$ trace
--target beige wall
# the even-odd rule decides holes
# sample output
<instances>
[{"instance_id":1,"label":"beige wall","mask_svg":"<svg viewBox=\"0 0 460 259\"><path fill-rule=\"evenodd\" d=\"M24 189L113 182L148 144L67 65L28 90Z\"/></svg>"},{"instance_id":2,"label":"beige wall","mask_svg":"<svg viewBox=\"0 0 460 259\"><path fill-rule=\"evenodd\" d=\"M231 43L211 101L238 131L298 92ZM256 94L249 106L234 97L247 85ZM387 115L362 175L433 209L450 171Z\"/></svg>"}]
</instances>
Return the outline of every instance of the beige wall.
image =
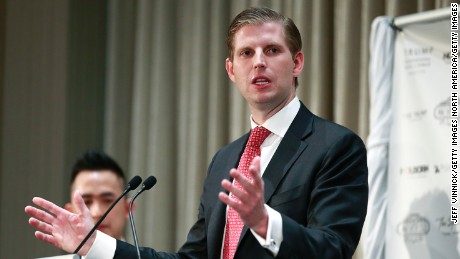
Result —
<instances>
[{"instance_id":1,"label":"beige wall","mask_svg":"<svg viewBox=\"0 0 460 259\"><path fill-rule=\"evenodd\" d=\"M28 225L24 207L31 202L32 196L43 196L61 205L69 198L68 184L72 159L82 150L89 147L102 147L104 79L105 74L105 11L106 5L105 1L49 0L43 1L1 0L0 5L0 57L2 57L0 64L1 141L0 208L0 258L30 258L42 256L57 255L60 251L35 239L33 228Z\"/></svg>"}]
</instances>

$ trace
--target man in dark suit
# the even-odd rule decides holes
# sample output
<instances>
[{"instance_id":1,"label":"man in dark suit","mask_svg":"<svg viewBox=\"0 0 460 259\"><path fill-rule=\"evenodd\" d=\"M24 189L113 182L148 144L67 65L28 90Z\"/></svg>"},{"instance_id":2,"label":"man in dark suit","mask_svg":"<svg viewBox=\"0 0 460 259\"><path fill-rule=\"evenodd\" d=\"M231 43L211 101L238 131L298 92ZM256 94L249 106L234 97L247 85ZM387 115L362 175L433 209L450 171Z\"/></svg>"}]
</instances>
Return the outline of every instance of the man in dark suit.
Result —
<instances>
[{"instance_id":1,"label":"man in dark suit","mask_svg":"<svg viewBox=\"0 0 460 259\"><path fill-rule=\"evenodd\" d=\"M366 213L368 192L366 156L365 146L358 136L343 127L315 116L296 97L297 78L303 69L304 57L302 52L300 34L292 20L267 8L249 8L238 15L229 27L227 41L229 56L226 61L226 68L229 76L248 103L251 113L252 131L219 150L211 162L200 201L198 219L191 229L186 242L177 253L158 252L149 248L141 248L142 258L309 258L326 259L351 258L358 244ZM53 204L40 198L34 198L34 203L57 216L29 206L25 210L31 217L30 224L40 229L36 233L36 237L71 253L91 227L86 216L87 208L80 201L80 215L70 214ZM111 238L97 231L79 252L91 258L136 258L135 246ZM81 224L81 228L72 229L67 221Z\"/></svg>"}]
</instances>

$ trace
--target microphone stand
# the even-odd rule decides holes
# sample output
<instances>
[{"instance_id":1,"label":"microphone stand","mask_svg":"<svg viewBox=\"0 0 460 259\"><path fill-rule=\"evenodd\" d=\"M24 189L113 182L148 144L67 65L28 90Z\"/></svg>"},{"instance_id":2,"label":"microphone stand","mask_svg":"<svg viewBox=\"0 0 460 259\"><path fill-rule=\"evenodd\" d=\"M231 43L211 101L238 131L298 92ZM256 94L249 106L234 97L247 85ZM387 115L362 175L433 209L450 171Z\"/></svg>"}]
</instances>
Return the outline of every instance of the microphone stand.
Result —
<instances>
[{"instance_id":1,"label":"microphone stand","mask_svg":"<svg viewBox=\"0 0 460 259\"><path fill-rule=\"evenodd\" d=\"M74 254L77 254L78 252L87 241L92 234L93 234L96 229L102 222L106 217L108 214L119 201L122 197L123 197L130 191L134 189L139 185L142 180L139 176L135 176L128 184L127 188L124 191L111 205L109 208L103 215L96 223L87 235L76 249L75 248Z\"/></svg>"},{"instance_id":2,"label":"microphone stand","mask_svg":"<svg viewBox=\"0 0 460 259\"><path fill-rule=\"evenodd\" d=\"M138 259L141 259L139 246L134 221L132 210L132 208L134 201L143 191L148 190L153 187L156 183L157 181L155 177L153 176L149 176L143 183L142 188L134 195L129 204L129 215L130 223L133 234L133 236L137 252L137 255Z\"/></svg>"},{"instance_id":3,"label":"microphone stand","mask_svg":"<svg viewBox=\"0 0 460 259\"><path fill-rule=\"evenodd\" d=\"M133 235L134 240L137 252L137 255L139 259L141 258L140 253L140 251L138 242L137 233L135 227L132 210L132 207L134 199L142 192L138 192L131 200L129 204L129 212L130 224L132 229Z\"/></svg>"}]
</instances>

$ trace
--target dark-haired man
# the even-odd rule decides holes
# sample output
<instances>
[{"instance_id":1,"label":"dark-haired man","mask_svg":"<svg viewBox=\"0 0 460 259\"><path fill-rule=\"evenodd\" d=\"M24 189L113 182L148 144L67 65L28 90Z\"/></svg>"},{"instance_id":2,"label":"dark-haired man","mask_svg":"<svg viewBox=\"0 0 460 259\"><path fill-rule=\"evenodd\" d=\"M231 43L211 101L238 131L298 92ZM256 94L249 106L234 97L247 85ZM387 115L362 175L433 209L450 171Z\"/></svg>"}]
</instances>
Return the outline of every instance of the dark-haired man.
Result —
<instances>
[{"instance_id":1,"label":"dark-haired man","mask_svg":"<svg viewBox=\"0 0 460 259\"><path fill-rule=\"evenodd\" d=\"M76 213L78 212L74 198L75 191L79 190L95 224L115 200L121 195L125 188L126 184L126 179L123 171L116 161L101 151L91 150L82 154L75 162L72 169L71 182L71 203L66 203L65 208L70 211ZM127 198L123 197L106 217L97 229L117 239L123 239L126 222L128 217L129 201Z\"/></svg>"}]
</instances>

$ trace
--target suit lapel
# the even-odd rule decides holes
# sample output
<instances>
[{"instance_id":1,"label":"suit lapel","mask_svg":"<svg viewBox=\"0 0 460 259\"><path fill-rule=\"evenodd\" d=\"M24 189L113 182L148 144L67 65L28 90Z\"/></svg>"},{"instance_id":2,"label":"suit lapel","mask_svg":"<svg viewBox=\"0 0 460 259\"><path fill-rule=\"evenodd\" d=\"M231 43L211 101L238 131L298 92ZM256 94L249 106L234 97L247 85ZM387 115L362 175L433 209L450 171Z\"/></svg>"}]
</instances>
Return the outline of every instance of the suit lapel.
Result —
<instances>
[{"instance_id":1,"label":"suit lapel","mask_svg":"<svg viewBox=\"0 0 460 259\"><path fill-rule=\"evenodd\" d=\"M272 162L268 165L266 170L263 176L265 190L264 194L265 204L271 198L275 191L277 186L288 172L292 165L298 157L304 150L308 144L302 141L291 134L287 133L280 144L277 151L273 157Z\"/></svg>"},{"instance_id":2,"label":"suit lapel","mask_svg":"<svg viewBox=\"0 0 460 259\"><path fill-rule=\"evenodd\" d=\"M263 176L265 188L264 198L265 196L265 203L267 203L274 193L278 185L288 172L293 164L302 153L308 145L306 138L311 134L313 126L313 116L302 103L299 111L285 135L269 164Z\"/></svg>"}]
</instances>

